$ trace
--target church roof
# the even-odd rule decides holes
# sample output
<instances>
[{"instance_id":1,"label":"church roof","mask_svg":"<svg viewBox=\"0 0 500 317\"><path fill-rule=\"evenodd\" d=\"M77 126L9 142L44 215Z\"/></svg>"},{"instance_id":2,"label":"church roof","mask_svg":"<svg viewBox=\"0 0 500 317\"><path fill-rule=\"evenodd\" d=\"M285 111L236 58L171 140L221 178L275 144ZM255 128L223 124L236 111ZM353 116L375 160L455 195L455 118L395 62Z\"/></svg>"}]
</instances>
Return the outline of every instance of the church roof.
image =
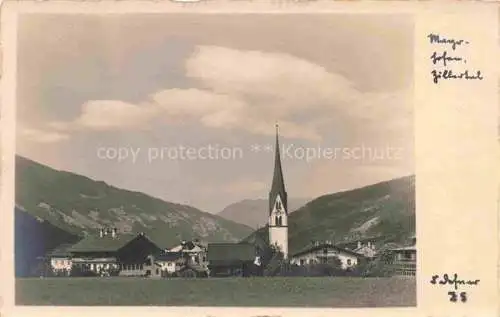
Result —
<instances>
[{"instance_id":1,"label":"church roof","mask_svg":"<svg viewBox=\"0 0 500 317\"><path fill-rule=\"evenodd\" d=\"M287 195L284 183L284 179L282 170L280 153L279 140L278 129L278 125L276 125L276 134L275 155L274 170L271 188L270 195L269 204L269 208L270 212L273 208L273 205L278 194L280 195L283 204L286 211L288 211L287 204Z\"/></svg>"}]
</instances>

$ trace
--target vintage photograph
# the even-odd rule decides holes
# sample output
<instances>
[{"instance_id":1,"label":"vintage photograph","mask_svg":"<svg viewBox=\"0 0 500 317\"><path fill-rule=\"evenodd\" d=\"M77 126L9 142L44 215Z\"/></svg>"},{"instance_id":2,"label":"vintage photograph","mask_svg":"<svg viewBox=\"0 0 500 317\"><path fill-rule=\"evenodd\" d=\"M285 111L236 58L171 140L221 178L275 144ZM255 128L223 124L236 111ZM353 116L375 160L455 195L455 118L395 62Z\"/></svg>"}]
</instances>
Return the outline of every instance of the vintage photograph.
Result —
<instances>
[{"instance_id":1,"label":"vintage photograph","mask_svg":"<svg viewBox=\"0 0 500 317\"><path fill-rule=\"evenodd\" d=\"M15 201L15 305L96 306L365 307L416 307L417 250L415 192L414 108L413 101L414 21L411 14L351 13L311 14L222 13L90 14L20 13L17 26Z\"/></svg>"}]
</instances>

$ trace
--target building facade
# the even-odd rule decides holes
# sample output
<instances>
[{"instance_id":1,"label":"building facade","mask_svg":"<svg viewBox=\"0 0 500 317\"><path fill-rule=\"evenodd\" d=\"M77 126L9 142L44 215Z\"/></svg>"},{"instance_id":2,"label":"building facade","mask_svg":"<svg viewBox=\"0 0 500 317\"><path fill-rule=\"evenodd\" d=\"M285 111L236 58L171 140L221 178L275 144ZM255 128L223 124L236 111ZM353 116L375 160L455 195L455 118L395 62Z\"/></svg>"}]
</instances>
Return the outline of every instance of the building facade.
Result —
<instances>
[{"instance_id":1,"label":"building facade","mask_svg":"<svg viewBox=\"0 0 500 317\"><path fill-rule=\"evenodd\" d=\"M411 240L411 245L395 248L389 249L389 261L388 265L390 266L394 273L394 275L405 276L416 276L417 247L416 249L416 237L414 236Z\"/></svg>"},{"instance_id":2,"label":"building facade","mask_svg":"<svg viewBox=\"0 0 500 317\"><path fill-rule=\"evenodd\" d=\"M255 247L253 244L245 243L212 243L208 245L208 262L209 276L215 277L220 276L240 276L244 277L253 275L255 269L256 253Z\"/></svg>"},{"instance_id":3,"label":"building facade","mask_svg":"<svg viewBox=\"0 0 500 317\"><path fill-rule=\"evenodd\" d=\"M72 273L79 275L109 275L132 276L140 276L144 275L145 265L149 255L160 253L160 248L155 244L143 233L134 236L128 234L120 235L116 234L107 235L102 233L98 236L88 236L68 249L71 255L72 267Z\"/></svg>"},{"instance_id":4,"label":"building facade","mask_svg":"<svg viewBox=\"0 0 500 317\"><path fill-rule=\"evenodd\" d=\"M341 268L345 270L355 268L364 256L355 252L337 247L333 243L325 242L321 243L316 241L314 244L295 254L290 259L290 263L301 266L315 264L326 264L335 258L339 259L341 264Z\"/></svg>"}]
</instances>

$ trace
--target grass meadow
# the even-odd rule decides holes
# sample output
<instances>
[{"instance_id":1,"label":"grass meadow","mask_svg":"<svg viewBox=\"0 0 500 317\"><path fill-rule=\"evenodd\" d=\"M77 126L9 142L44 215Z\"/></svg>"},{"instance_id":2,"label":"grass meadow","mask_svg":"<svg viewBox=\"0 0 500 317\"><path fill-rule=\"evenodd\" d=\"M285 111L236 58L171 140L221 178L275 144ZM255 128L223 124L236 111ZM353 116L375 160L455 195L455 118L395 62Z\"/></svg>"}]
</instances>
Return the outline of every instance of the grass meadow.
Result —
<instances>
[{"instance_id":1,"label":"grass meadow","mask_svg":"<svg viewBox=\"0 0 500 317\"><path fill-rule=\"evenodd\" d=\"M359 307L416 306L416 278L368 278L332 277L308 278L304 277L242 278L171 279L123 278L115 277L111 278L16 278L16 305L42 305L87 306L103 305L116 306L246 306L331 307Z\"/></svg>"}]
</instances>

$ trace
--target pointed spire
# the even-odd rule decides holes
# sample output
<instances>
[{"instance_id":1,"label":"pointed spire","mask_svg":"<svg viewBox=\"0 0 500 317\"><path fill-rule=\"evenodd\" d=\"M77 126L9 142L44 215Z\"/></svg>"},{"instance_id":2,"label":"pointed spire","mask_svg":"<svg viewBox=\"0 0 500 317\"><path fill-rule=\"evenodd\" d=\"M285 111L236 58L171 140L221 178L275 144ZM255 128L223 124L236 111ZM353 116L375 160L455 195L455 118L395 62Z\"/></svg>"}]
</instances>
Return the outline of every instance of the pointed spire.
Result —
<instances>
[{"instance_id":1,"label":"pointed spire","mask_svg":"<svg viewBox=\"0 0 500 317\"><path fill-rule=\"evenodd\" d=\"M274 170L272 183L271 190L269 196L269 202L270 212L272 211L276 198L279 195L281 198L284 207L287 212L287 194L285 188L283 175L281 163L279 141L279 126L276 121L276 134L275 155Z\"/></svg>"}]
</instances>

